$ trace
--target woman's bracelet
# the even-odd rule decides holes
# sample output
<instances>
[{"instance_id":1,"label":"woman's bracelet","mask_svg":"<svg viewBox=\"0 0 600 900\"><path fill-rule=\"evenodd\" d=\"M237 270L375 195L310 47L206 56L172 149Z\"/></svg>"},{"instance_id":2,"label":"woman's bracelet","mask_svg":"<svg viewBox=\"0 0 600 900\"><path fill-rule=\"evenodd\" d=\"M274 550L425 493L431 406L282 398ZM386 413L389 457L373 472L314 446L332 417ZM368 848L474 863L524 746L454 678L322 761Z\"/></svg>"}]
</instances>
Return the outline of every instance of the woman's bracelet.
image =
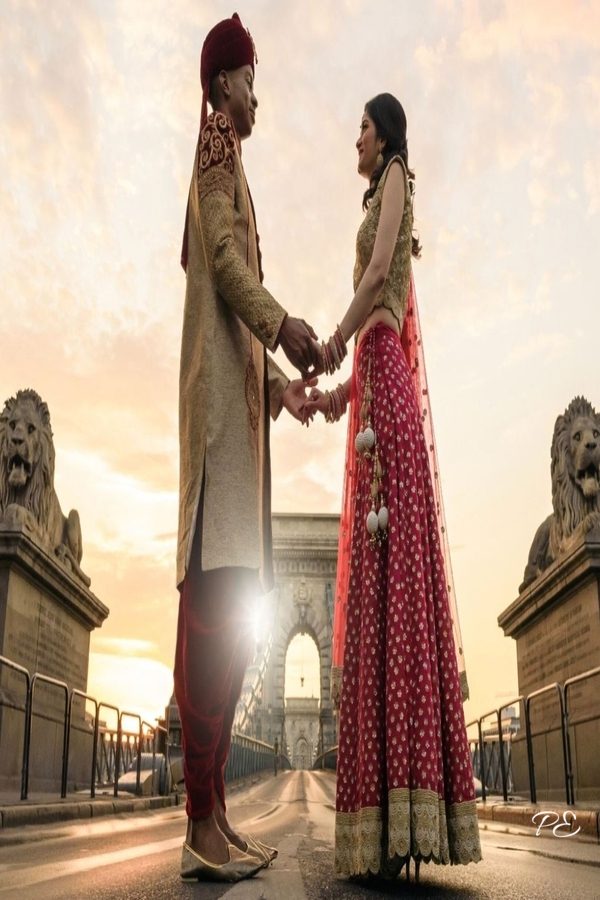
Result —
<instances>
[{"instance_id":1,"label":"woman's bracelet","mask_svg":"<svg viewBox=\"0 0 600 900\"><path fill-rule=\"evenodd\" d=\"M327 342L322 342L321 346L324 368L326 374L332 374L335 370L340 368L342 362L347 354L347 346L339 325L332 336Z\"/></svg>"},{"instance_id":2,"label":"woman's bracelet","mask_svg":"<svg viewBox=\"0 0 600 900\"><path fill-rule=\"evenodd\" d=\"M346 411L347 405L347 400L343 384L339 384L333 391L326 391L325 393L328 398L329 404L328 410L325 415L325 420L330 423L337 422Z\"/></svg>"}]
</instances>

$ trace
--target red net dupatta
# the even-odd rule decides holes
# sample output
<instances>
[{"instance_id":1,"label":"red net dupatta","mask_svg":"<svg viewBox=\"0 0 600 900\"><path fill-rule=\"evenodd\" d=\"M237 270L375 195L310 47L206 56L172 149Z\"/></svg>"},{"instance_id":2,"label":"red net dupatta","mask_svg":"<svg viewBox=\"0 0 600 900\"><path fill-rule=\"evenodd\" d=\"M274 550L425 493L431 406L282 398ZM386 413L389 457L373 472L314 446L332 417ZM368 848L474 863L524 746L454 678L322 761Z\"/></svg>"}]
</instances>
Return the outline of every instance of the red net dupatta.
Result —
<instances>
[{"instance_id":1,"label":"red net dupatta","mask_svg":"<svg viewBox=\"0 0 600 900\"><path fill-rule=\"evenodd\" d=\"M452 569L433 424L418 309L413 277L411 272L407 310L404 320L401 341L410 369L421 412L422 423L429 454L429 463L439 525L447 584L455 648L463 702L469 698L469 691ZM331 695L335 704L339 706L343 666L347 611L347 602L351 560L352 516L352 499L355 493L356 457L354 442L359 423L359 407L353 375L352 392L347 437L345 473L339 535L333 637Z\"/></svg>"}]
</instances>

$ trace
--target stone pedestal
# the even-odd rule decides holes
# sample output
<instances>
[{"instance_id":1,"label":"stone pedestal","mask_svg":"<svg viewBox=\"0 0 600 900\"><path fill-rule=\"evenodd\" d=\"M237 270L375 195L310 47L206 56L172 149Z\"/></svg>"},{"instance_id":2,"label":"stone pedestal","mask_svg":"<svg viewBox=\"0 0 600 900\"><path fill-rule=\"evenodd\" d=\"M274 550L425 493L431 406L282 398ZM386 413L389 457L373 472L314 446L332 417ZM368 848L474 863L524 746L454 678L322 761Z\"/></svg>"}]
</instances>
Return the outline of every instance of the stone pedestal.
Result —
<instances>
[{"instance_id":1,"label":"stone pedestal","mask_svg":"<svg viewBox=\"0 0 600 900\"><path fill-rule=\"evenodd\" d=\"M69 689L87 690L90 635L92 629L101 625L109 611L81 580L23 530L0 529L0 654L27 668L31 674L37 672L66 682ZM30 785L32 790L56 790L60 785L64 692L55 686L39 683L35 690L31 748ZM0 788L11 789L20 783L25 700L25 681L18 673L0 665ZM90 730L84 722L84 705L82 701L75 705L70 774L71 783L82 785L90 780Z\"/></svg>"},{"instance_id":2,"label":"stone pedestal","mask_svg":"<svg viewBox=\"0 0 600 900\"><path fill-rule=\"evenodd\" d=\"M564 683L567 679L600 665L600 530L591 532L567 555L558 559L547 569L499 616L498 621L505 634L516 640L519 693L526 695L552 682ZM600 761L597 752L589 752L589 748L600 746L600 675L569 690L571 750L576 777L576 794L579 799L600 799ZM532 699L530 710L539 799L562 799L562 750L560 736L560 711L557 691ZM515 740L513 755L519 757L519 742L524 739L525 724L522 720L522 732ZM524 791L527 784L518 784L518 790Z\"/></svg>"}]
</instances>

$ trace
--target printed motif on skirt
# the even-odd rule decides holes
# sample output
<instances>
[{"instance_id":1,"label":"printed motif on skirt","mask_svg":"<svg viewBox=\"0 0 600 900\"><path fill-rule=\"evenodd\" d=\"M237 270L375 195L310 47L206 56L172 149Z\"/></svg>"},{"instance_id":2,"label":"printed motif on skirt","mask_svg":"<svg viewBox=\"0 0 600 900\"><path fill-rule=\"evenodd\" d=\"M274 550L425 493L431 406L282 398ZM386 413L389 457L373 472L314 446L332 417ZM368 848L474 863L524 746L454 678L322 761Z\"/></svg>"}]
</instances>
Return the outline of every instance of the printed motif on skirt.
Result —
<instances>
[{"instance_id":1,"label":"printed motif on skirt","mask_svg":"<svg viewBox=\"0 0 600 900\"><path fill-rule=\"evenodd\" d=\"M481 855L471 760L465 727L461 690L427 448L410 371L397 333L381 324L363 336L355 358L356 402L361 403L371 354L372 418L382 470L383 491L390 518L384 541L372 541L365 524L371 505L372 462L364 457L357 461L341 703L337 780L336 827L336 872L348 875L380 872L389 859L410 857L445 864L477 862Z\"/></svg>"}]
</instances>

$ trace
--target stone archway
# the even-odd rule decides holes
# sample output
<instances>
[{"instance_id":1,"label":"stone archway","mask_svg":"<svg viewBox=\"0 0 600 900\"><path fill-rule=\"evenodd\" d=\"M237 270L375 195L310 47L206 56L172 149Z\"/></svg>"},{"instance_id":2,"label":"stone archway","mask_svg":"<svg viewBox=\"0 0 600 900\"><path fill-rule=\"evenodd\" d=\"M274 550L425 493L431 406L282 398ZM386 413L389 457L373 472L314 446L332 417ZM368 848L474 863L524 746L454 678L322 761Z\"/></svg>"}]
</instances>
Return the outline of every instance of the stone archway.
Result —
<instances>
[{"instance_id":1,"label":"stone archway","mask_svg":"<svg viewBox=\"0 0 600 900\"><path fill-rule=\"evenodd\" d=\"M291 758L291 762L294 769L310 769L314 758L313 753L313 749L309 741L304 735L300 735L292 745Z\"/></svg>"},{"instance_id":2,"label":"stone archway","mask_svg":"<svg viewBox=\"0 0 600 900\"><path fill-rule=\"evenodd\" d=\"M287 650L292 639L298 634L309 634L315 642L320 660L320 684L319 697L314 699L315 708L310 715L318 715L318 736L313 740L316 750L313 756L336 743L336 730L330 694L333 611L337 555L339 515L274 514L273 519L273 550L276 584L272 599L273 621L272 640L268 664L265 672L260 710L260 729L263 739L272 743L276 737L283 748L289 747L292 756L299 733L292 736L287 724L288 713L285 702L285 666ZM304 716L298 708L294 720L303 720ZM304 734L308 742L311 735Z\"/></svg>"},{"instance_id":3,"label":"stone archway","mask_svg":"<svg viewBox=\"0 0 600 900\"><path fill-rule=\"evenodd\" d=\"M297 626L290 631L287 638L287 644L284 651L284 699L299 696L308 696L304 691L309 687L303 683L305 679L303 677L301 684L296 680L293 684L291 680L291 673L289 669L289 654L293 644L296 642L296 638L304 637L309 639L308 643L312 645L311 649L314 653L318 661L319 671L318 687L316 690L316 694L320 700L322 692L320 674L323 654L319 645L318 637L315 632L313 627L307 624L305 627Z\"/></svg>"}]
</instances>

